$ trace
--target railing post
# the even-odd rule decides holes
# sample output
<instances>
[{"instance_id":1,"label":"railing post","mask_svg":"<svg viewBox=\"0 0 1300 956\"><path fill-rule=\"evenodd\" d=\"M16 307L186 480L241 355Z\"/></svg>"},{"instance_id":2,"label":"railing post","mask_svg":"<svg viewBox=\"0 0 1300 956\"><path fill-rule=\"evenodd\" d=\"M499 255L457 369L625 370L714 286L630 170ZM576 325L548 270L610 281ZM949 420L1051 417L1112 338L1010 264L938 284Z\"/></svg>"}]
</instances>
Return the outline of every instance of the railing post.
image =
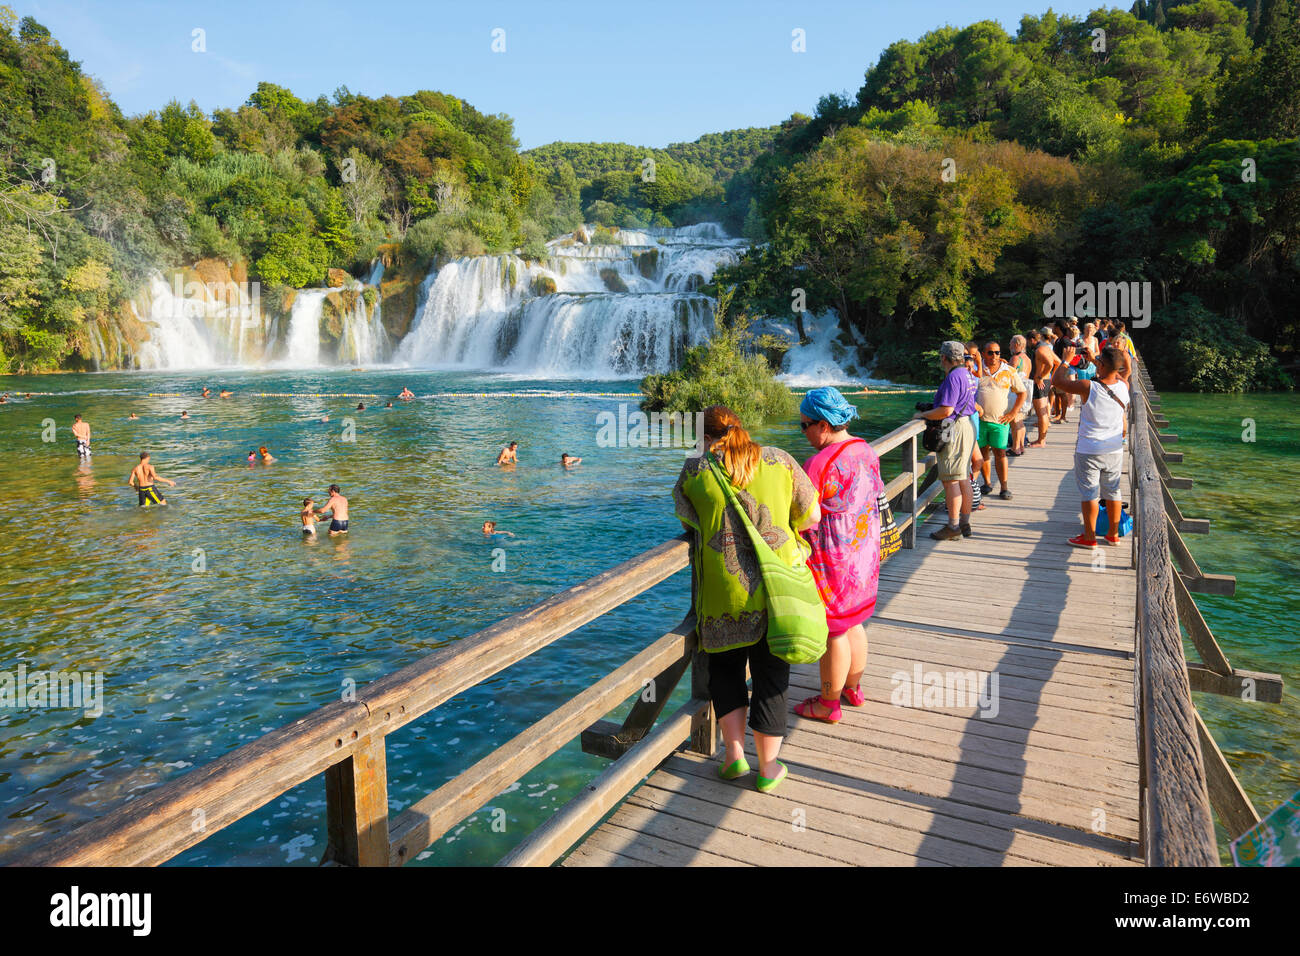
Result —
<instances>
[{"instance_id":1,"label":"railing post","mask_svg":"<svg viewBox=\"0 0 1300 956\"><path fill-rule=\"evenodd\" d=\"M325 773L327 812L328 843L322 862L350 866L387 866L389 862L388 808L385 743L383 735L374 735L358 743L351 756L328 768Z\"/></svg>"},{"instance_id":2,"label":"railing post","mask_svg":"<svg viewBox=\"0 0 1300 956\"><path fill-rule=\"evenodd\" d=\"M912 519L901 535L901 547L907 549L913 549L915 545L917 524L919 517L916 513L916 503L918 495L917 452L917 435L913 435L906 441L905 462L910 480L900 503Z\"/></svg>"},{"instance_id":3,"label":"railing post","mask_svg":"<svg viewBox=\"0 0 1300 956\"><path fill-rule=\"evenodd\" d=\"M689 751L706 756L712 756L716 749L718 734L718 727L709 692L709 654L698 647L693 656L691 672L691 695L694 699L706 702L692 715Z\"/></svg>"}]
</instances>

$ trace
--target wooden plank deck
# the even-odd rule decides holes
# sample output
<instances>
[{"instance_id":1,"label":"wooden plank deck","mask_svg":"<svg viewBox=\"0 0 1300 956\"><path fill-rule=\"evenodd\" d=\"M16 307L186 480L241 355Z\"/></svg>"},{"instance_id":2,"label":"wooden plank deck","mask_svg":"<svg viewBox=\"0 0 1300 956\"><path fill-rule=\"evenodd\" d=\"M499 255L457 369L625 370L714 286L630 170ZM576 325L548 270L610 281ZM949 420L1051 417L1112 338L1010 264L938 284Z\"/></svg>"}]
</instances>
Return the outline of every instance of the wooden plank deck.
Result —
<instances>
[{"instance_id":1,"label":"wooden plank deck","mask_svg":"<svg viewBox=\"0 0 1300 956\"><path fill-rule=\"evenodd\" d=\"M1094 556L1065 543L1079 528L1077 492L1072 470L1076 425L1052 426L1048 445L1011 461L1012 502L992 497L974 519L974 538L940 544L927 535L942 520L937 514L919 531L917 549L897 553L882 568L878 609L868 625L869 657L863 687L869 702L861 709L843 707L844 721L834 726L793 716L781 755L791 775L773 795L756 793L752 776L730 783L716 777L717 760L682 752L672 755L562 862L566 866L889 865L1138 865L1138 764L1134 710L1135 583L1130 538L1102 552L1105 568L1094 568ZM961 699L910 707L891 702L904 674L910 680L920 673L983 672L997 677L997 715L980 716L975 702ZM816 664L792 669L791 703L817 692Z\"/></svg>"}]
</instances>

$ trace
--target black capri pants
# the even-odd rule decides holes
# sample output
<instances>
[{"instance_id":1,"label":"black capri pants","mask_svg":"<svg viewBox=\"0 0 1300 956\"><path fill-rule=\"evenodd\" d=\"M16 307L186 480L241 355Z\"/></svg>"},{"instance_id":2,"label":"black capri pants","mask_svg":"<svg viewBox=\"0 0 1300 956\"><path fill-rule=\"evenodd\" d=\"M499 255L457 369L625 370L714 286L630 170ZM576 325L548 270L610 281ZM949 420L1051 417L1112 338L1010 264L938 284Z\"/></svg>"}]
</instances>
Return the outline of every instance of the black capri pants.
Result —
<instances>
[{"instance_id":1,"label":"black capri pants","mask_svg":"<svg viewBox=\"0 0 1300 956\"><path fill-rule=\"evenodd\" d=\"M771 654L765 637L753 645L709 654L709 692L716 716L720 718L738 708L750 706L748 726L758 733L781 737L785 736L787 721L787 694L789 682L790 664ZM745 670L748 661L753 688L752 701L746 685Z\"/></svg>"}]
</instances>

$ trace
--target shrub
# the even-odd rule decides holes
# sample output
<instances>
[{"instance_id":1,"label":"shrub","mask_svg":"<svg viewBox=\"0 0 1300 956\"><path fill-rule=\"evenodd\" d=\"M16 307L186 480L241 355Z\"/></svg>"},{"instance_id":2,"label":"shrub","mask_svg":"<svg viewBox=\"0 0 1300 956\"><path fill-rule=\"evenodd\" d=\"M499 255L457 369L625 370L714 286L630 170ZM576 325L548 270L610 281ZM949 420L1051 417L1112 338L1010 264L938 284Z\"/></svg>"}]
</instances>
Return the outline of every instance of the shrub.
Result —
<instances>
[{"instance_id":1,"label":"shrub","mask_svg":"<svg viewBox=\"0 0 1300 956\"><path fill-rule=\"evenodd\" d=\"M1294 387L1265 344L1249 335L1241 323L1209 311L1195 295L1186 294L1154 313L1150 330L1136 332L1135 340L1157 386L1199 392L1235 392L1286 389Z\"/></svg>"},{"instance_id":2,"label":"shrub","mask_svg":"<svg viewBox=\"0 0 1300 956\"><path fill-rule=\"evenodd\" d=\"M766 421L794 418L797 413L797 403L788 388L777 380L761 349L773 344L749 330L750 318L742 313L728 324L726 314L734 289L720 293L714 320L714 334L708 342L688 350L680 369L666 374L647 376L640 385L645 397L641 404L643 410L694 413L717 403L731 407L748 428Z\"/></svg>"}]
</instances>

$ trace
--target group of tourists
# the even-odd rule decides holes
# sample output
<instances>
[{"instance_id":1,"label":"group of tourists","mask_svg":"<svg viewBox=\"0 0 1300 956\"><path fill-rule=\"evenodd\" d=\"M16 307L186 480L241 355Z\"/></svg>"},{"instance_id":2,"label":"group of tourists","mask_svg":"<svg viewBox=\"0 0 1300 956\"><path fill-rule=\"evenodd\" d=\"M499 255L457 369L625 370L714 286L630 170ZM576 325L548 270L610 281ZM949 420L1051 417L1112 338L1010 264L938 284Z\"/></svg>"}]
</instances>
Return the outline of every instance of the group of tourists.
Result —
<instances>
[{"instance_id":1,"label":"group of tourists","mask_svg":"<svg viewBox=\"0 0 1300 956\"><path fill-rule=\"evenodd\" d=\"M700 648L707 653L708 690L725 743L719 776L732 781L752 772L743 748L747 721L758 762L755 784L759 792L772 792L789 773L778 757L786 729L790 664L816 659L820 667L820 692L792 707L799 717L832 723L842 720L842 706L865 706L861 682L867 661L865 622L876 608L883 528L892 528L878 458L871 445L846 430L858 411L833 387L810 390L800 405L800 429L814 452L801 466L787 452L755 443L731 408L714 405L703 412L703 454L686 460L673 491L675 514L691 535L692 593ZM1064 422L1076 397L1082 401L1074 463L1084 529L1068 543L1081 548L1118 544L1122 518L1120 489L1133 347L1121 322L1085 323L1082 330L1071 320L1011 338L1005 360L999 342L943 342L938 355L944 376L932 402L919 407L916 417L932 428L949 521L930 536L943 542L972 536L970 515L991 492L995 474L1001 500L1011 500L1007 460L1044 445L1050 424ZM801 614L812 643L826 635L821 656L799 658L789 632ZM1026 446L1026 417L1032 411L1038 415L1038 438ZM814 597L801 608L797 596L802 587ZM798 578L805 567L812 581L805 587ZM1107 522L1098 524L1102 502Z\"/></svg>"}]
</instances>

